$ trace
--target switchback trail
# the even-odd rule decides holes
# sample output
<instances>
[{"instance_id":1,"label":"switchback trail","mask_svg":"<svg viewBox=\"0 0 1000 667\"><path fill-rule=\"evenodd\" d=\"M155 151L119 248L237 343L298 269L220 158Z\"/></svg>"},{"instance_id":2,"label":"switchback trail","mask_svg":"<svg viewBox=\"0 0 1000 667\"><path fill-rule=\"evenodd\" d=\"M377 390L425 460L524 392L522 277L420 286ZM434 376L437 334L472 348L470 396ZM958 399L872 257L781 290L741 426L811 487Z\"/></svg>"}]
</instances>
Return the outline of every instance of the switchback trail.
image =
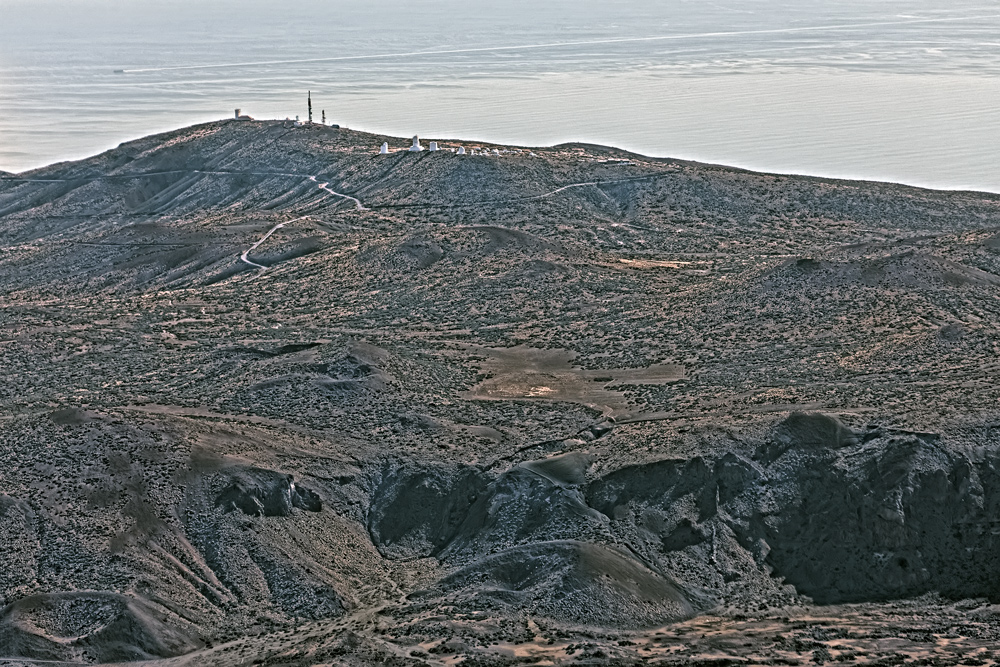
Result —
<instances>
[{"instance_id":1,"label":"switchback trail","mask_svg":"<svg viewBox=\"0 0 1000 667\"><path fill-rule=\"evenodd\" d=\"M240 260L252 266L262 269L268 268L249 259L248 255L267 240L275 231L293 222L311 217L307 215L280 223L271 228L268 232L249 248L241 254ZM319 183L316 176L308 176L307 178L317 184L319 188L332 195L354 202L356 210L362 211L368 210L359 199L352 196L336 192L328 187L329 182Z\"/></svg>"},{"instance_id":2,"label":"switchback trail","mask_svg":"<svg viewBox=\"0 0 1000 667\"><path fill-rule=\"evenodd\" d=\"M249 253L254 250L262 244L275 232L279 229L293 222L311 217L309 216L303 216L298 218L297 218L280 223L271 228L268 232L249 248L241 254L240 259L244 262L252 266L262 269L265 269L269 267L254 262L248 258Z\"/></svg>"},{"instance_id":3,"label":"switchback trail","mask_svg":"<svg viewBox=\"0 0 1000 667\"><path fill-rule=\"evenodd\" d=\"M355 202L355 209L361 211L368 210L359 199L352 196L334 191L328 187L329 182L319 183L315 176L308 176L309 180L317 183L319 188L332 195Z\"/></svg>"}]
</instances>

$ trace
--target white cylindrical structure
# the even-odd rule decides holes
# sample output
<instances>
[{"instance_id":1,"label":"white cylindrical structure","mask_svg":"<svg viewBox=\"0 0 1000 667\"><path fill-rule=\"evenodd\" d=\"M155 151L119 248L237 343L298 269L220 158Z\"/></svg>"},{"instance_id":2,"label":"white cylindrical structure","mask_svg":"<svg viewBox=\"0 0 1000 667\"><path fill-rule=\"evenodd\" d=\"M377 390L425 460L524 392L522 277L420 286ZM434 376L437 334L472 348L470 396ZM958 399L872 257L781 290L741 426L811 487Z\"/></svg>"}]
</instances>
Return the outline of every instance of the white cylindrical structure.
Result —
<instances>
[{"instance_id":1,"label":"white cylindrical structure","mask_svg":"<svg viewBox=\"0 0 1000 667\"><path fill-rule=\"evenodd\" d=\"M419 143L418 136L414 135L412 139L413 143L409 151L414 152L418 152L423 150L423 147Z\"/></svg>"},{"instance_id":2,"label":"white cylindrical structure","mask_svg":"<svg viewBox=\"0 0 1000 667\"><path fill-rule=\"evenodd\" d=\"M380 154L385 155L389 153L388 147L388 143L384 142L381 146L380 150Z\"/></svg>"},{"instance_id":3,"label":"white cylindrical structure","mask_svg":"<svg viewBox=\"0 0 1000 667\"><path fill-rule=\"evenodd\" d=\"M432 140L429 144L429 151L439 151L437 142L433 141Z\"/></svg>"},{"instance_id":4,"label":"white cylindrical structure","mask_svg":"<svg viewBox=\"0 0 1000 667\"><path fill-rule=\"evenodd\" d=\"M466 153L466 149L463 147L465 146L458 147L457 154L461 155L465 155Z\"/></svg>"}]
</instances>

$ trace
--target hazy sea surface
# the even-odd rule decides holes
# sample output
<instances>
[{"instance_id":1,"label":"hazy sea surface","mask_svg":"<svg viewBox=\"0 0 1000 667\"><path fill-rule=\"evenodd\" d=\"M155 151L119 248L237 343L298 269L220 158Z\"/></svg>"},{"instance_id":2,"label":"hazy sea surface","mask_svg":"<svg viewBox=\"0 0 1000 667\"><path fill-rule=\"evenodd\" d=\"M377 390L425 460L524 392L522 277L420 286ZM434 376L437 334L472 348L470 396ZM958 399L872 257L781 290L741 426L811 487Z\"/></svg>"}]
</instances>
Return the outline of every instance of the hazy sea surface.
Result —
<instances>
[{"instance_id":1,"label":"hazy sea surface","mask_svg":"<svg viewBox=\"0 0 1000 667\"><path fill-rule=\"evenodd\" d=\"M312 90L316 121L324 109L329 121L360 130L533 145L580 141L613 145L647 154L730 164L768 171L896 181L925 186L1000 191L1000 0L773 1L769 0L510 1L501 3L401 0L332 1L309 4L220 0L0 0L0 170L19 172L61 160L81 158L150 133L230 116L236 106L258 118L306 117L305 93Z\"/></svg>"}]
</instances>

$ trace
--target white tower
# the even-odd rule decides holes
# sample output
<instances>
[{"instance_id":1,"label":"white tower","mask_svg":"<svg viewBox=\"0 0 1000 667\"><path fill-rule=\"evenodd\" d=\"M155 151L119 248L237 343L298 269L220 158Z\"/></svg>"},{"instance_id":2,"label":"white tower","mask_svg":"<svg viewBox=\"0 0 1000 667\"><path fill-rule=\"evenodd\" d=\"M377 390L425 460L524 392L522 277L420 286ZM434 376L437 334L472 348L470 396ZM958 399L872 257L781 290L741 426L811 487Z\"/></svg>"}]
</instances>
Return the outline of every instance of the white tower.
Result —
<instances>
[{"instance_id":1,"label":"white tower","mask_svg":"<svg viewBox=\"0 0 1000 667\"><path fill-rule=\"evenodd\" d=\"M418 135L413 137L413 144L409 150L411 152L418 152L423 150L423 147L419 143Z\"/></svg>"},{"instance_id":2,"label":"white tower","mask_svg":"<svg viewBox=\"0 0 1000 667\"><path fill-rule=\"evenodd\" d=\"M381 146L379 153L379 154L383 155L387 155L389 152L388 147L388 143L384 142Z\"/></svg>"},{"instance_id":3,"label":"white tower","mask_svg":"<svg viewBox=\"0 0 1000 667\"><path fill-rule=\"evenodd\" d=\"M439 151L437 142L433 141L429 143L429 151Z\"/></svg>"},{"instance_id":4,"label":"white tower","mask_svg":"<svg viewBox=\"0 0 1000 667\"><path fill-rule=\"evenodd\" d=\"M458 147L457 154L461 155L465 155L466 153L464 146Z\"/></svg>"}]
</instances>

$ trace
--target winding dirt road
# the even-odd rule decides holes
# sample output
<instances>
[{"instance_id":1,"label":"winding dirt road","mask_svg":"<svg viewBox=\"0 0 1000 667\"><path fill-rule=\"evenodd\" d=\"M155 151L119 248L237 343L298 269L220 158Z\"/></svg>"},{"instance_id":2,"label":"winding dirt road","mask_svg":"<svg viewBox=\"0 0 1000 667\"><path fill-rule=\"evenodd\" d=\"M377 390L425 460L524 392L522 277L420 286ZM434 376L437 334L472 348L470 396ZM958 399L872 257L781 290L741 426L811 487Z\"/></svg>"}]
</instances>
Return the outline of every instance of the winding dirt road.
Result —
<instances>
[{"instance_id":1,"label":"winding dirt road","mask_svg":"<svg viewBox=\"0 0 1000 667\"><path fill-rule=\"evenodd\" d=\"M249 248L241 254L240 260L252 266L262 269L266 269L267 267L258 263L254 262L248 258L249 253L253 251L261 245L272 235L279 229L294 222L311 217L307 215L280 223L271 228L268 232ZM320 189L334 196L354 202L355 208L360 211L368 210L358 198L334 191L328 187L329 182L319 183L316 176L308 176L308 179L316 183Z\"/></svg>"},{"instance_id":2,"label":"winding dirt road","mask_svg":"<svg viewBox=\"0 0 1000 667\"><path fill-rule=\"evenodd\" d=\"M297 218L280 223L271 228L265 235L249 248L241 254L240 259L244 262L252 266L262 269L265 269L269 267L254 262L248 258L249 253L253 251L267 240L274 232L283 227L299 220L308 218L311 216L303 216L298 218Z\"/></svg>"}]
</instances>

